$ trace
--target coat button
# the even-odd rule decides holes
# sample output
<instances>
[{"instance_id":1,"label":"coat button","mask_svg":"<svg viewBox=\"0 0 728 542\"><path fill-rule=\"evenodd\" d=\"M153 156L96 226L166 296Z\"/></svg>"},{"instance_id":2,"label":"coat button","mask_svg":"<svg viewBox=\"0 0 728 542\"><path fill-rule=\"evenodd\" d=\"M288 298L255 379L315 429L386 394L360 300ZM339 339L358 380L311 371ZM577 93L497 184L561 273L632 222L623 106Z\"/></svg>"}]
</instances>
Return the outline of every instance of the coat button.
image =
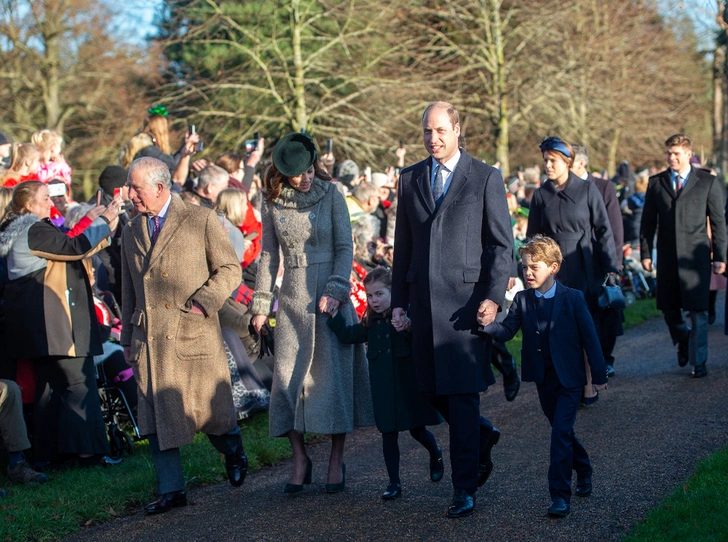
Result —
<instances>
[{"instance_id":1,"label":"coat button","mask_svg":"<svg viewBox=\"0 0 728 542\"><path fill-rule=\"evenodd\" d=\"M144 280L149 280L149 276L147 275L148 276L144 276Z\"/></svg>"},{"instance_id":2,"label":"coat button","mask_svg":"<svg viewBox=\"0 0 728 542\"><path fill-rule=\"evenodd\" d=\"M385 336L386 338L390 338L388 337L391 335L387 334Z\"/></svg>"},{"instance_id":3,"label":"coat button","mask_svg":"<svg viewBox=\"0 0 728 542\"><path fill-rule=\"evenodd\" d=\"M167 309L171 309L172 307L171 302L170 304L169 302L165 304L165 306Z\"/></svg>"},{"instance_id":4,"label":"coat button","mask_svg":"<svg viewBox=\"0 0 728 542\"><path fill-rule=\"evenodd\" d=\"M152 310L152 307L151 306L147 306L146 309L148 310Z\"/></svg>"},{"instance_id":5,"label":"coat button","mask_svg":"<svg viewBox=\"0 0 728 542\"><path fill-rule=\"evenodd\" d=\"M282 210L282 205L278 204L277 206L276 204L276 209L278 210Z\"/></svg>"},{"instance_id":6,"label":"coat button","mask_svg":"<svg viewBox=\"0 0 728 542\"><path fill-rule=\"evenodd\" d=\"M283 231L282 234L284 236L288 236L289 234L289 232L287 231Z\"/></svg>"},{"instance_id":7,"label":"coat button","mask_svg":"<svg viewBox=\"0 0 728 542\"><path fill-rule=\"evenodd\" d=\"M285 217L281 217L280 220L281 223L285 223L286 222L286 218Z\"/></svg>"},{"instance_id":8,"label":"coat button","mask_svg":"<svg viewBox=\"0 0 728 542\"><path fill-rule=\"evenodd\" d=\"M540 347L539 349L537 349L538 352L542 352L541 351Z\"/></svg>"},{"instance_id":9,"label":"coat button","mask_svg":"<svg viewBox=\"0 0 728 542\"><path fill-rule=\"evenodd\" d=\"M309 216L309 218L313 220L314 218L315 220L316 214L313 212L311 212Z\"/></svg>"},{"instance_id":10,"label":"coat button","mask_svg":"<svg viewBox=\"0 0 728 542\"><path fill-rule=\"evenodd\" d=\"M149 336L149 341L152 342L150 341L154 341L154 337L152 335L150 338Z\"/></svg>"},{"instance_id":11,"label":"coat button","mask_svg":"<svg viewBox=\"0 0 728 542\"><path fill-rule=\"evenodd\" d=\"M163 278L167 278L168 277L168 273L167 272L163 272L162 275Z\"/></svg>"},{"instance_id":12,"label":"coat button","mask_svg":"<svg viewBox=\"0 0 728 542\"><path fill-rule=\"evenodd\" d=\"M74 303L76 302L72 302L71 305L71 307L75 307L76 304Z\"/></svg>"},{"instance_id":13,"label":"coat button","mask_svg":"<svg viewBox=\"0 0 728 542\"><path fill-rule=\"evenodd\" d=\"M388 350L385 352L390 353L390 349L386 349Z\"/></svg>"},{"instance_id":14,"label":"coat button","mask_svg":"<svg viewBox=\"0 0 728 542\"><path fill-rule=\"evenodd\" d=\"M540 332L538 331L535 332L537 333L535 334L540 335Z\"/></svg>"},{"instance_id":15,"label":"coat button","mask_svg":"<svg viewBox=\"0 0 728 542\"><path fill-rule=\"evenodd\" d=\"M167 335L166 338L166 339L171 340L172 340L172 336L171 335Z\"/></svg>"}]
</instances>

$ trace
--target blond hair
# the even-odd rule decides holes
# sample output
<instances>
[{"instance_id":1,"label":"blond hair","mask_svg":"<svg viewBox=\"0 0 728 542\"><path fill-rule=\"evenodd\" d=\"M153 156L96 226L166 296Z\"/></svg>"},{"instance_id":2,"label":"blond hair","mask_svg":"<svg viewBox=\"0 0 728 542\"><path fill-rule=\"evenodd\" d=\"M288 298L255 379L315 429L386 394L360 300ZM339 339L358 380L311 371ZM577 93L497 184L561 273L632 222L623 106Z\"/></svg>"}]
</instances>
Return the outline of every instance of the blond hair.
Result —
<instances>
[{"instance_id":1,"label":"blond hair","mask_svg":"<svg viewBox=\"0 0 728 542\"><path fill-rule=\"evenodd\" d=\"M153 138L148 133L140 132L133 136L126 144L120 152L118 157L119 163L123 168L128 169L129 166L138 152L143 149L148 147L154 145Z\"/></svg>"},{"instance_id":2,"label":"blond hair","mask_svg":"<svg viewBox=\"0 0 728 542\"><path fill-rule=\"evenodd\" d=\"M166 154L171 154L171 149L169 141L169 131L167 118L161 115L155 114L150 116L145 120L142 131L150 134L158 147Z\"/></svg>"},{"instance_id":3,"label":"blond hair","mask_svg":"<svg viewBox=\"0 0 728 542\"><path fill-rule=\"evenodd\" d=\"M237 227L241 227L243 225L247 209L248 200L246 195L242 190L236 189L225 189L218 194L216 208L222 212L231 223Z\"/></svg>"},{"instance_id":4,"label":"blond hair","mask_svg":"<svg viewBox=\"0 0 728 542\"><path fill-rule=\"evenodd\" d=\"M31 142L38 147L42 152L50 149L57 145L62 145L63 139L60 133L51 129L44 129L34 133L31 137Z\"/></svg>"},{"instance_id":5,"label":"blond hair","mask_svg":"<svg viewBox=\"0 0 728 542\"><path fill-rule=\"evenodd\" d=\"M8 171L18 171L23 165L31 163L36 160L40 160L41 154L39 147L32 143L18 144L13 145L13 155L11 164Z\"/></svg>"},{"instance_id":6,"label":"blond hair","mask_svg":"<svg viewBox=\"0 0 728 542\"><path fill-rule=\"evenodd\" d=\"M563 258L562 253L558 244L554 240L549 237L538 234L534 236L524 245L519 248L519 253L522 259L526 255L530 256L533 262L537 262L541 261L549 266L555 262L560 268Z\"/></svg>"}]
</instances>

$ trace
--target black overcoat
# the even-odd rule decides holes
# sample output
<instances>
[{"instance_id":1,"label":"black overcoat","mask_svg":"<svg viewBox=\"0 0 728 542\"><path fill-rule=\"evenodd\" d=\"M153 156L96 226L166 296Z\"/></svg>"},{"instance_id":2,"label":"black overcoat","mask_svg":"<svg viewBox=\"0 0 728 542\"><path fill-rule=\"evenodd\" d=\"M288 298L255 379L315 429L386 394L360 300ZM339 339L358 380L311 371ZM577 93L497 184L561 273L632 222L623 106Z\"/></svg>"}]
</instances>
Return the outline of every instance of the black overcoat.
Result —
<instances>
[{"instance_id":1,"label":"black overcoat","mask_svg":"<svg viewBox=\"0 0 728 542\"><path fill-rule=\"evenodd\" d=\"M418 427L441 424L442 419L437 412L424 398L417 387L415 364L411 354L411 335L406 332L397 332L391 323L391 315L372 314L368 328L361 323L349 325L341 314L337 313L335 317L329 319L327 324L341 342L348 344L361 344L367 342L367 354L374 415L378 430L383 433L405 431Z\"/></svg>"},{"instance_id":2,"label":"black overcoat","mask_svg":"<svg viewBox=\"0 0 728 542\"><path fill-rule=\"evenodd\" d=\"M571 173L563 190L558 190L550 179L534 192L530 210L527 233L528 237L540 234L553 238L560 246L563 256L563 260L557 279L566 286L581 290L584 294L591 311L596 311L598 293L606 273L618 271L620 262L617 258L613 235L604 202L596 185Z\"/></svg>"},{"instance_id":3,"label":"black overcoat","mask_svg":"<svg viewBox=\"0 0 728 542\"><path fill-rule=\"evenodd\" d=\"M513 268L513 240L503 181L499 171L473 158L461 150L462 155L453 174L450 186L438 208L435 204L430 187L431 157L403 170L399 181L392 288L392 307L409 308L412 320L413 352L421 391L440 394L459 394L483 391L495 381L490 366L490 340L477 336L477 310L483 300L490 299L499 305L503 303L508 280Z\"/></svg>"},{"instance_id":4,"label":"black overcoat","mask_svg":"<svg viewBox=\"0 0 728 542\"><path fill-rule=\"evenodd\" d=\"M725 197L723 188L716 177L705 171L692 167L681 193L676 195L669 169L650 178L646 194L641 223L640 239L641 259L651 258L655 235L657 233L657 308L661 310L680 309L695 311L707 311L709 304L709 292L713 261L726 262L726 227L724 205ZM706 228L709 220L712 233L712 245Z\"/></svg>"}]
</instances>

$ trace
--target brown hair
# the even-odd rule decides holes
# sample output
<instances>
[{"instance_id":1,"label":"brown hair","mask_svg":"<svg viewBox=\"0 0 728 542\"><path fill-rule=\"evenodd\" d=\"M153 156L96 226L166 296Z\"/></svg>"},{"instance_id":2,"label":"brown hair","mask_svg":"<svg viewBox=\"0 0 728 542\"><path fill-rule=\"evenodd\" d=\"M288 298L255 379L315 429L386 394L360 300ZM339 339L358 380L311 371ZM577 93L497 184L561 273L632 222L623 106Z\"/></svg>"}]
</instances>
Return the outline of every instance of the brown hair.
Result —
<instances>
[{"instance_id":1,"label":"brown hair","mask_svg":"<svg viewBox=\"0 0 728 542\"><path fill-rule=\"evenodd\" d=\"M0 224L5 219L6 209L10 203L12 198L13 190L12 188L0 187Z\"/></svg>"},{"instance_id":2,"label":"brown hair","mask_svg":"<svg viewBox=\"0 0 728 542\"><path fill-rule=\"evenodd\" d=\"M552 149L543 151L543 155L546 156L547 155L553 158L555 157L559 157L564 160L567 164L570 170L573 165L575 157L575 152L572 146L567 142L562 140L562 142L569 150L572 157L568 157L564 154L559 151Z\"/></svg>"},{"instance_id":3,"label":"brown hair","mask_svg":"<svg viewBox=\"0 0 728 542\"><path fill-rule=\"evenodd\" d=\"M220 155L215 162L215 166L216 165L222 168L230 174L240 169L243 159L240 155L233 153L225 153Z\"/></svg>"},{"instance_id":4,"label":"brown hair","mask_svg":"<svg viewBox=\"0 0 728 542\"><path fill-rule=\"evenodd\" d=\"M426 118L430 110L435 109L444 109L447 113L450 120L453 128L455 128L455 124L459 124L459 113L457 109L451 104L447 102L441 101L437 101L439 102L434 102L428 105L423 114L422 123L424 124Z\"/></svg>"},{"instance_id":5,"label":"brown hair","mask_svg":"<svg viewBox=\"0 0 728 542\"><path fill-rule=\"evenodd\" d=\"M46 185L39 181L28 181L18 184L13 190L12 197L5 209L2 219L2 230L10 222L19 216L27 214L30 212L27 208L27 204L34 199L39 189Z\"/></svg>"},{"instance_id":6,"label":"brown hair","mask_svg":"<svg viewBox=\"0 0 728 542\"><path fill-rule=\"evenodd\" d=\"M549 237L538 234L534 236L524 245L519 248L519 253L522 259L526 255L530 255L534 262L543 261L547 266L556 263L560 267L563 258L558 243Z\"/></svg>"},{"instance_id":7,"label":"brown hair","mask_svg":"<svg viewBox=\"0 0 728 542\"><path fill-rule=\"evenodd\" d=\"M377 267L367 274L363 280L363 285L366 286L376 283L381 283L386 288L391 291L392 287L392 275L390 269L383 267ZM362 318L362 324L365 327L369 327L370 323L370 318L373 312L367 304L367 308Z\"/></svg>"},{"instance_id":8,"label":"brown hair","mask_svg":"<svg viewBox=\"0 0 728 542\"><path fill-rule=\"evenodd\" d=\"M288 177L279 172L272 162L271 165L266 169L263 180L263 187L266 192L265 201L272 201L279 197L283 186L284 181L288 184ZM315 177L324 181L330 181L331 177L320 164L318 160L315 160L313 164Z\"/></svg>"},{"instance_id":9,"label":"brown hair","mask_svg":"<svg viewBox=\"0 0 728 542\"><path fill-rule=\"evenodd\" d=\"M8 171L18 171L23 164L36 160L40 160L41 154L40 149L34 144L30 143L18 144L13 145L12 161Z\"/></svg>"},{"instance_id":10,"label":"brown hair","mask_svg":"<svg viewBox=\"0 0 728 542\"><path fill-rule=\"evenodd\" d=\"M167 118L161 115L154 114L145 119L142 131L150 134L158 147L166 154L171 154L171 149L169 141L169 132Z\"/></svg>"},{"instance_id":11,"label":"brown hair","mask_svg":"<svg viewBox=\"0 0 728 542\"><path fill-rule=\"evenodd\" d=\"M683 133L679 133L671 136L665 141L665 147L668 148L678 146L682 147L689 150L692 150L692 142L691 138L687 135Z\"/></svg>"},{"instance_id":12,"label":"brown hair","mask_svg":"<svg viewBox=\"0 0 728 542\"><path fill-rule=\"evenodd\" d=\"M237 189L226 189L221 191L218 195L216 203L216 208L223 213L230 222L238 228L243 225L247 209L247 197L244 191Z\"/></svg>"}]
</instances>

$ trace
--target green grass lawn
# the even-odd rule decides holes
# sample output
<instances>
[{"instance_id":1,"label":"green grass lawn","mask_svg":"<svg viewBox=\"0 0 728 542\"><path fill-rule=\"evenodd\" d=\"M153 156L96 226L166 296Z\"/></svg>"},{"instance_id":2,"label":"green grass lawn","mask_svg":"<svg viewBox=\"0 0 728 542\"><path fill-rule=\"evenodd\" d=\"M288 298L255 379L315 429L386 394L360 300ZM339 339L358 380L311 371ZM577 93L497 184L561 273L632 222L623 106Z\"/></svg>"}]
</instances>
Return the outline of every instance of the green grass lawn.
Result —
<instances>
[{"instance_id":1,"label":"green grass lawn","mask_svg":"<svg viewBox=\"0 0 728 542\"><path fill-rule=\"evenodd\" d=\"M7 485L4 474L0 474L0 485L8 490L8 496L0 500L0 540L13 542L55 540L74 532L83 526L125 514L153 500L156 483L149 450L145 441L136 444L136 454L125 459L121 465L106 468L72 469L49 473L49 482L41 486L27 486ZM250 471L254 472L263 466L276 464L292 454L287 439L269 439L268 434L268 416L263 414L241 424L244 444L250 463ZM219 483L226 480L223 458L212 446L204 435L197 435L194 443L181 448L184 469L189 487ZM626 312L626 327L631 327L660 314L654 307L654 300L644 300L633 304ZM507 345L520 366L521 332Z\"/></svg>"},{"instance_id":2,"label":"green grass lawn","mask_svg":"<svg viewBox=\"0 0 728 542\"><path fill-rule=\"evenodd\" d=\"M728 539L728 448L708 457L697 464L694 475L683 485L679 487L666 499L648 515L645 521L637 525L629 536L625 538L625 542L659 542L663 541L696 542L724 541Z\"/></svg>"},{"instance_id":3,"label":"green grass lawn","mask_svg":"<svg viewBox=\"0 0 728 542\"><path fill-rule=\"evenodd\" d=\"M26 486L18 485L7 485L4 475L0 479L0 483L8 490L8 496L0 500L0 541L55 540L76 531L83 526L124 514L153 500L156 482L148 446L145 441L136 444L134 455L125 458L121 464L113 467L75 468L49 473L49 482L43 485ZM268 437L268 414L259 414L249 421L241 422L244 444L252 473L266 465L273 465L292 454L287 439L272 439ZM198 434L192 444L180 448L188 487L202 486L226 481L223 457L209 442L206 436Z\"/></svg>"}]
</instances>

